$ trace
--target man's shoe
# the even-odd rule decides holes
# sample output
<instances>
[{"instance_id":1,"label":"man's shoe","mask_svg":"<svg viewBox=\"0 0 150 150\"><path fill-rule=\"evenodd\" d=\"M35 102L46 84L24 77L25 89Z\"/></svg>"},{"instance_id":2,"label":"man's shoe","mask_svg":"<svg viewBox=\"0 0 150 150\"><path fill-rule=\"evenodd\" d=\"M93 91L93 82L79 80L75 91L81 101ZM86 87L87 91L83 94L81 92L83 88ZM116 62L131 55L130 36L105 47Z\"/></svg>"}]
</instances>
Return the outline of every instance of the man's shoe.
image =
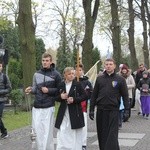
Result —
<instances>
[{"instance_id":1,"label":"man's shoe","mask_svg":"<svg viewBox=\"0 0 150 150\"><path fill-rule=\"evenodd\" d=\"M149 114L146 114L146 118L145 116L146 120L149 120Z\"/></svg>"},{"instance_id":2,"label":"man's shoe","mask_svg":"<svg viewBox=\"0 0 150 150\"><path fill-rule=\"evenodd\" d=\"M86 150L86 146L82 146L82 150Z\"/></svg>"},{"instance_id":3,"label":"man's shoe","mask_svg":"<svg viewBox=\"0 0 150 150\"><path fill-rule=\"evenodd\" d=\"M2 133L1 135L1 139L6 139L8 136L8 134L6 133Z\"/></svg>"},{"instance_id":4,"label":"man's shoe","mask_svg":"<svg viewBox=\"0 0 150 150\"><path fill-rule=\"evenodd\" d=\"M149 117L145 117L146 120L149 120Z\"/></svg>"}]
</instances>

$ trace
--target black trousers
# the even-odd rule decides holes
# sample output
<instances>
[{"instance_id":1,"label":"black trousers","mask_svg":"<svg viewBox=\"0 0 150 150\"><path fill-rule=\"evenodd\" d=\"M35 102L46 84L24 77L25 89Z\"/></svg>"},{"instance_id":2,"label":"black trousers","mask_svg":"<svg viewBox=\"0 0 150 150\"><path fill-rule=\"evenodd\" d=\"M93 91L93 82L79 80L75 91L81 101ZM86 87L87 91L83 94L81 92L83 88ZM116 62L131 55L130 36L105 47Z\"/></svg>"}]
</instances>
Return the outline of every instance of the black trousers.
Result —
<instances>
[{"instance_id":1,"label":"black trousers","mask_svg":"<svg viewBox=\"0 0 150 150\"><path fill-rule=\"evenodd\" d=\"M120 150L118 140L118 124L119 114L119 110L117 111L107 110L103 110L97 109L96 119L97 129L98 138L99 146L100 150Z\"/></svg>"},{"instance_id":2,"label":"black trousers","mask_svg":"<svg viewBox=\"0 0 150 150\"><path fill-rule=\"evenodd\" d=\"M0 129L2 134L7 132L7 131L2 120L3 111L4 107L4 103L1 102L0 105Z\"/></svg>"}]
</instances>

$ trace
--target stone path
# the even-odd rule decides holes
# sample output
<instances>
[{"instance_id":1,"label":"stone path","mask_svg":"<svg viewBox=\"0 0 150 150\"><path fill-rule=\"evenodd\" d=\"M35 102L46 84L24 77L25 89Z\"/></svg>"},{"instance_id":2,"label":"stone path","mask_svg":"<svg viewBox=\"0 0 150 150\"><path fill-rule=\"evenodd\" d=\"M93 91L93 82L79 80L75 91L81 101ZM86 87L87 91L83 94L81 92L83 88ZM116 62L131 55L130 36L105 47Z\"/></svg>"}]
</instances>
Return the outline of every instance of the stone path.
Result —
<instances>
[{"instance_id":1,"label":"stone path","mask_svg":"<svg viewBox=\"0 0 150 150\"><path fill-rule=\"evenodd\" d=\"M132 115L129 121L130 122L123 123L123 126L121 130L119 130L119 140L120 150L150 150L150 119L148 120L144 119L142 116L138 116L136 110L132 111ZM0 141L0 150L31 150L30 129L31 129L30 126L27 126L27 127L13 131L8 134L10 135L7 139L1 140ZM88 142L87 149L90 150L99 150L98 145L96 129L95 125L95 121L92 121L88 119L88 137L87 144ZM57 144L56 141L56 134L57 130L55 128L54 133L54 137L55 145Z\"/></svg>"}]
</instances>

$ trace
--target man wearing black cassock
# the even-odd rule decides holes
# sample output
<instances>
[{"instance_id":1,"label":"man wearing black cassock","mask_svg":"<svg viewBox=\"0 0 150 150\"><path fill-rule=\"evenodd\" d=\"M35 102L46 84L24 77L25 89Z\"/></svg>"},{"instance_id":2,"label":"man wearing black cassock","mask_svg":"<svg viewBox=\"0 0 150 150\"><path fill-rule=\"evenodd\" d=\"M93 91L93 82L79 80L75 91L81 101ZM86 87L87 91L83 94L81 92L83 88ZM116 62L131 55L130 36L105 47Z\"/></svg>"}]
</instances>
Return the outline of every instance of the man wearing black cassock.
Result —
<instances>
[{"instance_id":1,"label":"man wearing black cassock","mask_svg":"<svg viewBox=\"0 0 150 150\"><path fill-rule=\"evenodd\" d=\"M91 99L89 116L92 121L94 118L94 112L95 106L97 106L96 119L97 130L99 146L100 150L111 150L109 149L115 150L119 150L118 135L118 124L119 114L120 98L122 97L124 103L125 111L125 119L129 118L129 113L128 108L129 110L128 96L128 92L126 82L124 78L116 74L115 71L116 65L114 60L112 59L106 59L104 65L105 65L105 69L104 73L100 76L98 76L96 81Z\"/></svg>"}]
</instances>

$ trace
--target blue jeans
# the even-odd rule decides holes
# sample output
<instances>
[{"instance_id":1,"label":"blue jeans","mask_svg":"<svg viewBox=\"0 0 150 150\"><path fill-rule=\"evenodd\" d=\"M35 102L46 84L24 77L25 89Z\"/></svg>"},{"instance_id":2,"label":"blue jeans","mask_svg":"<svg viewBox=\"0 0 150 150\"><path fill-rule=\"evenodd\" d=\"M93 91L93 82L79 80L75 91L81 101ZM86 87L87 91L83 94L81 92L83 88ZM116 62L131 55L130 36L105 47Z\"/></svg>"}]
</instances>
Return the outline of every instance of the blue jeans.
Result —
<instances>
[{"instance_id":1,"label":"blue jeans","mask_svg":"<svg viewBox=\"0 0 150 150\"><path fill-rule=\"evenodd\" d=\"M6 127L5 129L3 122L2 121L3 110L4 108L4 103L2 102L0 102L0 128L2 135L3 133L7 133Z\"/></svg>"}]
</instances>

